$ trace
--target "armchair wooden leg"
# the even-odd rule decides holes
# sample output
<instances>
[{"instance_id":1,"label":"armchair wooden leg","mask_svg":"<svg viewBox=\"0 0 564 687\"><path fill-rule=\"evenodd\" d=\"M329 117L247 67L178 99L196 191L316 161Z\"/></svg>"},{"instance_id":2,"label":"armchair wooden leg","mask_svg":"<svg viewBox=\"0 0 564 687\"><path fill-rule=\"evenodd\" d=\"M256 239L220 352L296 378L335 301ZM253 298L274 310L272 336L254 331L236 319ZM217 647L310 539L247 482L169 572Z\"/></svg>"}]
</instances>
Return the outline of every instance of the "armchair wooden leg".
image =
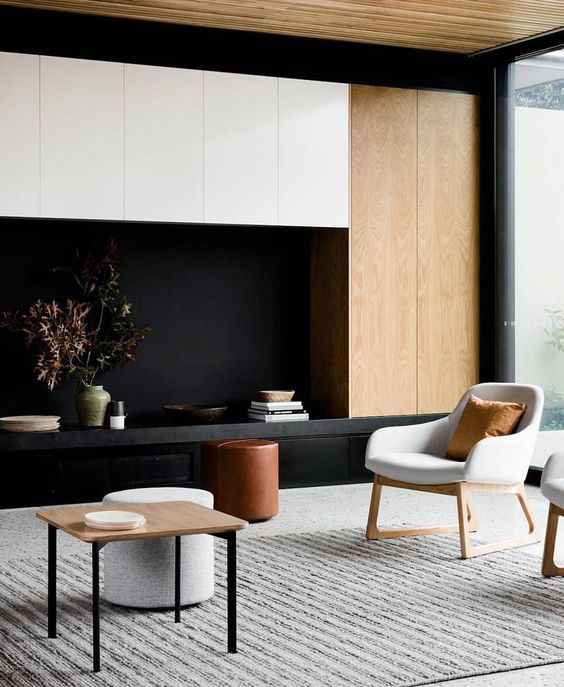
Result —
<instances>
[{"instance_id":1,"label":"armchair wooden leg","mask_svg":"<svg viewBox=\"0 0 564 687\"><path fill-rule=\"evenodd\" d=\"M372 492L367 525L366 532L366 539L369 540L377 539L378 532L377 521L382 487L379 483L378 476L374 476Z\"/></svg>"},{"instance_id":2,"label":"armchair wooden leg","mask_svg":"<svg viewBox=\"0 0 564 687\"><path fill-rule=\"evenodd\" d=\"M555 565L554 556L554 552L558 527L559 517L564 514L563 510L551 503L549 509L546 531L542 565L542 574L547 577L552 576L564 576L564 567Z\"/></svg>"},{"instance_id":3,"label":"armchair wooden leg","mask_svg":"<svg viewBox=\"0 0 564 687\"><path fill-rule=\"evenodd\" d=\"M412 528L401 528L381 530L378 526L378 516L382 487L387 486L412 489L427 492L454 495L454 485L425 485L421 487L395 481L376 475L374 479L366 533L366 539L375 540L446 533L458 532L458 525L446 525ZM468 509L468 519L472 521L472 505Z\"/></svg>"},{"instance_id":4,"label":"armchair wooden leg","mask_svg":"<svg viewBox=\"0 0 564 687\"><path fill-rule=\"evenodd\" d=\"M460 543L461 551L461 557L465 559L470 557L469 552L471 548L469 537L469 522L466 516L469 510L469 491L466 483L461 482L456 484L456 493L458 514Z\"/></svg>"},{"instance_id":5,"label":"armchair wooden leg","mask_svg":"<svg viewBox=\"0 0 564 687\"><path fill-rule=\"evenodd\" d=\"M471 493L468 489L467 494L466 502L468 517L468 526L469 532L473 533L479 531L479 519L475 510Z\"/></svg>"},{"instance_id":6,"label":"armchair wooden leg","mask_svg":"<svg viewBox=\"0 0 564 687\"><path fill-rule=\"evenodd\" d=\"M366 533L366 539L373 540L454 532L458 532L460 537L461 557L465 559L493 552L539 542L542 537L534 521L526 496L523 485L479 484L462 482L442 485L417 485L397 481L376 475L374 479ZM382 530L378 527L378 515L383 485L425 492L455 496L457 500L458 525L390 529ZM516 495L529 527L528 534L484 545L472 545L469 534L477 530L479 523L472 501L471 490L489 491L511 493ZM564 510L560 513L564 515Z\"/></svg>"},{"instance_id":7,"label":"armchair wooden leg","mask_svg":"<svg viewBox=\"0 0 564 687\"><path fill-rule=\"evenodd\" d=\"M490 491L495 491L515 493L527 521L529 528L528 534L488 544L475 546L470 543L468 522L464 515L467 511L470 485L464 482L457 484L457 501L459 517L460 533L461 557L465 559L489 553L517 547L539 542L542 538L531 513L524 489L522 484L510 486L504 485L488 485ZM476 488L485 489L484 485L476 485Z\"/></svg>"}]
</instances>

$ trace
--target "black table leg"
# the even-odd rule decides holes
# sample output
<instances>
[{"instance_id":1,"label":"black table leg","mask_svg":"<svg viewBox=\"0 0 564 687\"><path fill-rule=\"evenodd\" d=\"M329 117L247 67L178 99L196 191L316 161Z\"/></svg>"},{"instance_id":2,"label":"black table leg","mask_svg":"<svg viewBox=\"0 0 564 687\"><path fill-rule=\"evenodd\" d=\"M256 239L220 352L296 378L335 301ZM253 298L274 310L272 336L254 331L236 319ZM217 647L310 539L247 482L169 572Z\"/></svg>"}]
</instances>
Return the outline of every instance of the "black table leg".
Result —
<instances>
[{"instance_id":1,"label":"black table leg","mask_svg":"<svg viewBox=\"0 0 564 687\"><path fill-rule=\"evenodd\" d=\"M179 623L181 618L180 614L181 610L181 537L176 535L175 540L175 623Z\"/></svg>"},{"instance_id":2,"label":"black table leg","mask_svg":"<svg viewBox=\"0 0 564 687\"><path fill-rule=\"evenodd\" d=\"M237 591L236 587L237 583L236 564L236 532L233 531L226 534L227 546L227 592L228 636L228 653L237 653L237 608L236 604L237 600Z\"/></svg>"},{"instance_id":3,"label":"black table leg","mask_svg":"<svg viewBox=\"0 0 564 687\"><path fill-rule=\"evenodd\" d=\"M57 559L57 528L49 524L48 527L48 638L56 638L57 613L56 606L56 577Z\"/></svg>"},{"instance_id":4,"label":"black table leg","mask_svg":"<svg viewBox=\"0 0 564 687\"><path fill-rule=\"evenodd\" d=\"M96 542L92 542L92 602L93 624L93 668L94 672L100 672L100 615L99 592L99 558L100 544Z\"/></svg>"}]
</instances>

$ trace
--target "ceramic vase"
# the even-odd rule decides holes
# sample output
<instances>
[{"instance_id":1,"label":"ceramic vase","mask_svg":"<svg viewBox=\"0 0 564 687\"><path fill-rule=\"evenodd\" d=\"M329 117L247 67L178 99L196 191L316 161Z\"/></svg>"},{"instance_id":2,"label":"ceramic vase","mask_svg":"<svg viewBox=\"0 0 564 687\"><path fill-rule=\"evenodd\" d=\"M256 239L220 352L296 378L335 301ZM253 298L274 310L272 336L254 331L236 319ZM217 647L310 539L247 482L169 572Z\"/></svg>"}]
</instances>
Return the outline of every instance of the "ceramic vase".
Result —
<instances>
[{"instance_id":1,"label":"ceramic vase","mask_svg":"<svg viewBox=\"0 0 564 687\"><path fill-rule=\"evenodd\" d=\"M82 388L77 393L75 397L76 407L80 425L84 427L103 427L105 423L107 408L111 400L110 394L104 389L102 385L91 385Z\"/></svg>"}]
</instances>

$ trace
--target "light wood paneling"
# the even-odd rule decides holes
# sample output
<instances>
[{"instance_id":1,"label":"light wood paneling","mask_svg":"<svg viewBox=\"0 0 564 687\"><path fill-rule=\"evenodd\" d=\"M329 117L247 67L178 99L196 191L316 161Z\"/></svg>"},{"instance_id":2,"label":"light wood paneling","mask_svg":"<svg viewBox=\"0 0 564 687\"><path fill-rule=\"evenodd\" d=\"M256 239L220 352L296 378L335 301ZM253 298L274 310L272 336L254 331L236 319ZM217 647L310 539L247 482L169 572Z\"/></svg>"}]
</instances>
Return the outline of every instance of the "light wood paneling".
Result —
<instances>
[{"instance_id":1,"label":"light wood paneling","mask_svg":"<svg viewBox=\"0 0 564 687\"><path fill-rule=\"evenodd\" d=\"M331 417L349 417L349 324L348 289L348 238L346 230L318 230L312 232L311 243L311 282L310 286L311 308L311 390L312 412Z\"/></svg>"},{"instance_id":2,"label":"light wood paneling","mask_svg":"<svg viewBox=\"0 0 564 687\"><path fill-rule=\"evenodd\" d=\"M418 413L451 411L464 389L478 381L479 348L478 333L479 304L478 300L479 278L478 230L479 222L478 98L469 95L427 91L418 93L418 126L419 134L418 157Z\"/></svg>"},{"instance_id":3,"label":"light wood paneling","mask_svg":"<svg viewBox=\"0 0 564 687\"><path fill-rule=\"evenodd\" d=\"M351 224L350 228L351 276L351 416L359 416L415 413L417 409L416 387L417 241L417 91L353 86L351 93Z\"/></svg>"},{"instance_id":4,"label":"light wood paneling","mask_svg":"<svg viewBox=\"0 0 564 687\"><path fill-rule=\"evenodd\" d=\"M263 32L459 52L470 52L564 26L564 3L560 0L440 0L385 0L371 2L364 0L302 0L296 3L280 0L137 0L14 0L2 0L1 4L149 20L191 25Z\"/></svg>"}]
</instances>

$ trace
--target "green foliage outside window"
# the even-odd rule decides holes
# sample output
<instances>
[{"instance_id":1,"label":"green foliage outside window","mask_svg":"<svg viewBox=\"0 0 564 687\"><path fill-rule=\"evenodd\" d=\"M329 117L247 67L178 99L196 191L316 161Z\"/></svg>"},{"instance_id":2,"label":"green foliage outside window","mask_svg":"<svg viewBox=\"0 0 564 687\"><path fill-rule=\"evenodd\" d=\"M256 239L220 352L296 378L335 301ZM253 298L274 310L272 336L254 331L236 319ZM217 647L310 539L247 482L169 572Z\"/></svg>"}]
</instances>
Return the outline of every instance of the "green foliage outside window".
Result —
<instances>
[{"instance_id":1,"label":"green foliage outside window","mask_svg":"<svg viewBox=\"0 0 564 687\"><path fill-rule=\"evenodd\" d=\"M545 391L545 407L542 420L541 430L564 430L564 390L557 387L553 387ZM544 330L547 337L547 344L559 351L564 353L564 313L560 310L553 310L545 309L549 320L549 324Z\"/></svg>"},{"instance_id":2,"label":"green foliage outside window","mask_svg":"<svg viewBox=\"0 0 564 687\"><path fill-rule=\"evenodd\" d=\"M515 104L519 107L524 107L545 109L558 110L564 110L564 79L520 89L515 92Z\"/></svg>"}]
</instances>

